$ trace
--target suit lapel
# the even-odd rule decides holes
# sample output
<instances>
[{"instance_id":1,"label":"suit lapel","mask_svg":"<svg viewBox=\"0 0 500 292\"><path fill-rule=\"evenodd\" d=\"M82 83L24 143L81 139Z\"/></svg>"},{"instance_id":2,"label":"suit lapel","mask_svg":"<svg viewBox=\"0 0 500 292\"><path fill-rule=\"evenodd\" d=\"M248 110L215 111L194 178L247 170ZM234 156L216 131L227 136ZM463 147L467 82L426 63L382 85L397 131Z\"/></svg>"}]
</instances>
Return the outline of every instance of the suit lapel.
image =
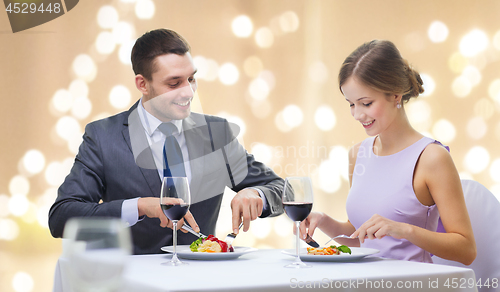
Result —
<instances>
[{"instance_id":1,"label":"suit lapel","mask_svg":"<svg viewBox=\"0 0 500 292\"><path fill-rule=\"evenodd\" d=\"M137 165L142 173L151 191L153 197L159 197L161 188L161 183L158 172L155 165L151 149L144 132L144 129L140 120L137 107L139 101L129 110L129 114L126 120L124 120L122 133L125 141L131 152ZM133 139L131 141L131 135Z\"/></svg>"}]
</instances>

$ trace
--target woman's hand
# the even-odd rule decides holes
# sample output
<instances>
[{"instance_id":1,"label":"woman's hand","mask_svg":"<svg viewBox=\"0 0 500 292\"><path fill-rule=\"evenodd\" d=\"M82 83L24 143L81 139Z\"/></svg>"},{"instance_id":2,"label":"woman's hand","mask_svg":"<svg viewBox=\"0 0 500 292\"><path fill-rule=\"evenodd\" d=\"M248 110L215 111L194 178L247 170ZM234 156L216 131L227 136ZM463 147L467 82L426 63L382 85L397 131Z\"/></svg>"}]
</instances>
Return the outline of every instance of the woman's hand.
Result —
<instances>
[{"instance_id":1,"label":"woman's hand","mask_svg":"<svg viewBox=\"0 0 500 292\"><path fill-rule=\"evenodd\" d=\"M307 234L312 237L316 228L321 225L326 215L324 213L318 212L313 212L309 214L309 215L306 219L301 222L300 227L300 238L305 239L307 236ZM293 228L294 232L295 235L295 228Z\"/></svg>"},{"instance_id":2,"label":"woman's hand","mask_svg":"<svg viewBox=\"0 0 500 292\"><path fill-rule=\"evenodd\" d=\"M386 236L390 236L399 239L405 238L408 233L411 232L411 227L409 224L393 221L379 215L375 214L368 220L359 227L351 236L352 238L359 237L360 243L364 243L365 237L369 239L380 239Z\"/></svg>"}]
</instances>

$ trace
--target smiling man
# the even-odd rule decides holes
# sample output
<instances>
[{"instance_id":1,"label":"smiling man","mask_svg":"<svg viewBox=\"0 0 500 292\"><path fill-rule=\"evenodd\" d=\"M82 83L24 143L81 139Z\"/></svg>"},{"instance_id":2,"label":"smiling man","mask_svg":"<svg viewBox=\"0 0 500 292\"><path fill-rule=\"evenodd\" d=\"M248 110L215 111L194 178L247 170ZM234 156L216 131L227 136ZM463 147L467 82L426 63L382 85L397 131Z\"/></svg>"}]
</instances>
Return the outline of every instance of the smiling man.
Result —
<instances>
[{"instance_id":1,"label":"smiling man","mask_svg":"<svg viewBox=\"0 0 500 292\"><path fill-rule=\"evenodd\" d=\"M167 226L172 228L172 224L161 210L159 200L161 182L165 176L186 176L190 183L192 205L185 218L193 228L206 234L214 234L225 186L237 192L231 203L232 217L233 230L237 233L239 223L244 222L244 231L248 231L251 221L259 217L275 216L282 213L281 200L283 181L269 168L254 159L237 140L237 127L218 117L191 112L191 103L197 88L195 76L196 71L187 41L173 30L159 29L146 33L137 40L133 48L131 60L135 75L135 85L143 96L129 110L114 116L88 124L72 170L59 189L58 196L49 213L49 226L53 237L61 237L66 222L69 218L91 216L118 217L131 226L135 254L159 253L162 246L172 245L172 233L162 229ZM196 239L192 234L181 233L178 237L178 244L189 244Z\"/></svg>"}]
</instances>

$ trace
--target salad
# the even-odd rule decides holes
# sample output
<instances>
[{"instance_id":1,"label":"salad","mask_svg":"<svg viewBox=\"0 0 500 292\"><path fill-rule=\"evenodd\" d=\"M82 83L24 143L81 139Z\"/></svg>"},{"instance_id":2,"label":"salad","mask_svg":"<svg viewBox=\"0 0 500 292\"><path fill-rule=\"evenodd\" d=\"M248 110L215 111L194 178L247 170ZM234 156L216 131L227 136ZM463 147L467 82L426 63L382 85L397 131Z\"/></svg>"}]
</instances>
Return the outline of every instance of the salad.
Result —
<instances>
[{"instance_id":1,"label":"salad","mask_svg":"<svg viewBox=\"0 0 500 292\"><path fill-rule=\"evenodd\" d=\"M346 253L351 254L351 249L347 246L343 245L339 246L332 245L328 247L318 248L308 247L307 250L309 255L338 255L341 253Z\"/></svg>"},{"instance_id":2,"label":"salad","mask_svg":"<svg viewBox=\"0 0 500 292\"><path fill-rule=\"evenodd\" d=\"M210 253L229 252L234 252L234 250L232 246L227 246L229 245L225 242L220 240L216 237L212 235L207 236L209 237L199 238L193 242L190 246L191 251L194 252L206 252Z\"/></svg>"}]
</instances>

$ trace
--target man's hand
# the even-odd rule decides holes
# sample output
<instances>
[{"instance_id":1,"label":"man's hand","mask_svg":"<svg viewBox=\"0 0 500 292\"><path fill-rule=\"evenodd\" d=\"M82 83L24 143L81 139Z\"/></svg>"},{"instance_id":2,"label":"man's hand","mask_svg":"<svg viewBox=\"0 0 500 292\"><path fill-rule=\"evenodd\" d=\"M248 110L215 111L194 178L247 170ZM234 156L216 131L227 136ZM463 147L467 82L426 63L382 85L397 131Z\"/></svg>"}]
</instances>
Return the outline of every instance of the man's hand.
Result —
<instances>
[{"instance_id":1,"label":"man's hand","mask_svg":"<svg viewBox=\"0 0 500 292\"><path fill-rule=\"evenodd\" d=\"M249 231L250 221L257 219L262 213L263 205L263 201L259 194L256 190L252 189L243 189L237 193L231 202L232 216L232 226L234 234L238 234L240 221L241 223L243 219L243 231L245 232Z\"/></svg>"},{"instance_id":2,"label":"man's hand","mask_svg":"<svg viewBox=\"0 0 500 292\"><path fill-rule=\"evenodd\" d=\"M144 215L150 218L160 218L160 227L166 227L173 228L173 224L164 214L161 208L160 203L160 199L152 197L147 197L145 198L139 198L138 203L138 213L139 217ZM177 229L180 229L184 223L184 218L188 223L196 232L200 232L199 227L191 213L188 211L182 220L178 221ZM179 199L171 198L166 199L172 201L170 202L174 202ZM186 233L187 231L181 229L182 232Z\"/></svg>"}]
</instances>

